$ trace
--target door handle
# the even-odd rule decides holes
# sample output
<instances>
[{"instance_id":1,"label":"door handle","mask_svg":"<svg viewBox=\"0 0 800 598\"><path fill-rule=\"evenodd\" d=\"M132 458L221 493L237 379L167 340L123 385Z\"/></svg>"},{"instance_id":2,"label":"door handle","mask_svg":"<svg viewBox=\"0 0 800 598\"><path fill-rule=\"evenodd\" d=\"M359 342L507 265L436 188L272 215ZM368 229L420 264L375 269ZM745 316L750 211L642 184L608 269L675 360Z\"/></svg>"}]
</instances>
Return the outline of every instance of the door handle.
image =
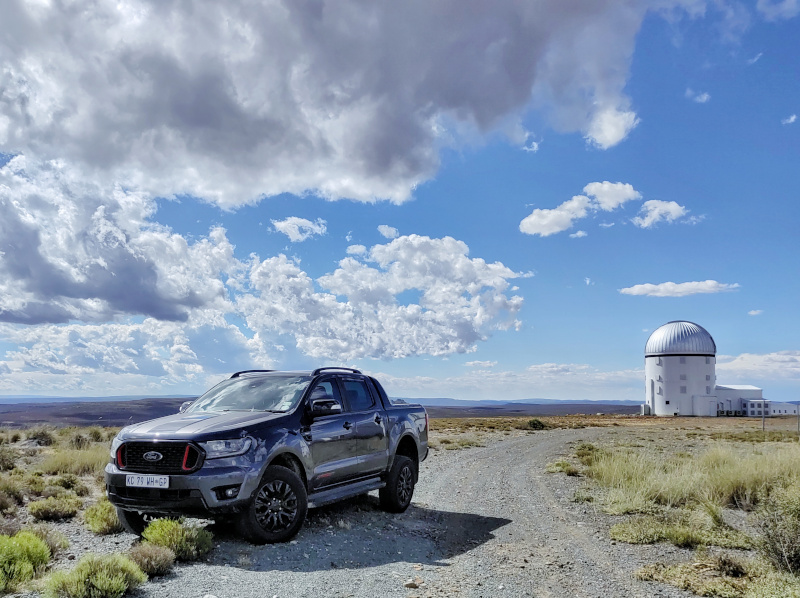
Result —
<instances>
[{"instance_id":1,"label":"door handle","mask_svg":"<svg viewBox=\"0 0 800 598\"><path fill-rule=\"evenodd\" d=\"M350 422L346 422L348 421L344 422L343 427L348 430L352 428L353 426L354 425Z\"/></svg>"}]
</instances>

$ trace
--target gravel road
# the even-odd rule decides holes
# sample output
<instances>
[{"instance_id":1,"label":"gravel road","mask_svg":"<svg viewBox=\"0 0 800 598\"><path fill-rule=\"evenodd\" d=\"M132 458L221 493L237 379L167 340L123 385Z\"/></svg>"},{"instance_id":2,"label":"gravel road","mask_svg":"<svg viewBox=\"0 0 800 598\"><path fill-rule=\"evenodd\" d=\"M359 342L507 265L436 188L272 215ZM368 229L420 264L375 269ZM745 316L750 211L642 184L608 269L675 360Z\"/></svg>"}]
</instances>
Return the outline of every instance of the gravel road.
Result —
<instances>
[{"instance_id":1,"label":"gravel road","mask_svg":"<svg viewBox=\"0 0 800 598\"><path fill-rule=\"evenodd\" d=\"M290 544L254 546L234 538L228 530L211 528L215 535L215 548L203 562L178 566L171 575L148 582L133 594L139 598L245 598L318 596L347 598L455 596L470 598L504 596L592 598L621 597L684 597L692 595L672 587L633 579L633 571L650 561L686 559L691 553L668 545L636 546L615 543L609 539L608 528L618 520L597 512L591 503L573 503L574 492L587 483L582 478L545 473L546 464L570 453L571 442L602 440L609 427L497 435L483 447L434 451L422 465L413 504L405 514L391 515L380 510L375 495L311 511L302 531ZM91 543L95 550L124 550L134 537L125 535L100 540L75 528L72 547Z\"/></svg>"}]
</instances>

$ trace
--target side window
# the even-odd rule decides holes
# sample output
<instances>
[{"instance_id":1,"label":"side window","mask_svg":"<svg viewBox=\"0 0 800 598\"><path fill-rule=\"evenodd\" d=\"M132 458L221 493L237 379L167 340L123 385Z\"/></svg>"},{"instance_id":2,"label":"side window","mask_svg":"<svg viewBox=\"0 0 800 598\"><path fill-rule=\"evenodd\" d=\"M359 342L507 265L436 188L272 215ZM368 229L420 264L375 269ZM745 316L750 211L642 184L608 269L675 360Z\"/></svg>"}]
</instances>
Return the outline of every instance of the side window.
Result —
<instances>
[{"instance_id":1,"label":"side window","mask_svg":"<svg viewBox=\"0 0 800 598\"><path fill-rule=\"evenodd\" d=\"M364 381L348 379L342 380L346 395L350 411L356 412L371 409L375 403Z\"/></svg>"},{"instance_id":2,"label":"side window","mask_svg":"<svg viewBox=\"0 0 800 598\"><path fill-rule=\"evenodd\" d=\"M310 401L321 399L333 399L342 404L341 396L338 387L333 380L326 380L318 383L314 388L310 396Z\"/></svg>"}]
</instances>

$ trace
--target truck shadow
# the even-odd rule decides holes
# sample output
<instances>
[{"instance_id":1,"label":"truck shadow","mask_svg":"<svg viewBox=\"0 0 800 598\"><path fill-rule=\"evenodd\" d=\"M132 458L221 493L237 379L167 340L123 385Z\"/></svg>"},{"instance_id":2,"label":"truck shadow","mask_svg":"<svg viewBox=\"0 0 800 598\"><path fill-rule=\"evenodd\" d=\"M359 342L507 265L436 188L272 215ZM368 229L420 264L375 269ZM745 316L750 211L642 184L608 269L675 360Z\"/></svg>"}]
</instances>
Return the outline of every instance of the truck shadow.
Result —
<instances>
[{"instance_id":1,"label":"truck shadow","mask_svg":"<svg viewBox=\"0 0 800 598\"><path fill-rule=\"evenodd\" d=\"M326 507L310 510L305 523L297 537L289 543L259 546L252 545L235 536L230 526L217 525L209 526L220 546L207 557L209 564L259 571L299 571L304 572L335 569L357 569L401 562L428 565L447 566L445 560L466 552L492 539L496 530L513 521L509 519L433 509L425 505L413 503L405 513L399 514L388 513L380 509L377 498L373 496L363 496Z\"/></svg>"}]
</instances>

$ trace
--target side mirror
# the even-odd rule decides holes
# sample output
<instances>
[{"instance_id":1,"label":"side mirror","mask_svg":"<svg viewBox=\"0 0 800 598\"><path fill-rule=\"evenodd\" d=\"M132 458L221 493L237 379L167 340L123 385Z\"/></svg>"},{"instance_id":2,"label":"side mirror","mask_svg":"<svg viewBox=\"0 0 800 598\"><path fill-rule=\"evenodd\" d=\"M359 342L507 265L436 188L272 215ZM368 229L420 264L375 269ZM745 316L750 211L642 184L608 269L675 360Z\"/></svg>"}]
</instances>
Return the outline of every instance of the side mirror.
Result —
<instances>
[{"instance_id":1,"label":"side mirror","mask_svg":"<svg viewBox=\"0 0 800 598\"><path fill-rule=\"evenodd\" d=\"M311 401L311 413L313 417L318 417L342 413L342 406L339 402L329 396L328 398L315 399Z\"/></svg>"},{"instance_id":2,"label":"side mirror","mask_svg":"<svg viewBox=\"0 0 800 598\"><path fill-rule=\"evenodd\" d=\"M179 409L179 413L182 413L186 411L194 402L195 401L187 401L182 403Z\"/></svg>"}]
</instances>

